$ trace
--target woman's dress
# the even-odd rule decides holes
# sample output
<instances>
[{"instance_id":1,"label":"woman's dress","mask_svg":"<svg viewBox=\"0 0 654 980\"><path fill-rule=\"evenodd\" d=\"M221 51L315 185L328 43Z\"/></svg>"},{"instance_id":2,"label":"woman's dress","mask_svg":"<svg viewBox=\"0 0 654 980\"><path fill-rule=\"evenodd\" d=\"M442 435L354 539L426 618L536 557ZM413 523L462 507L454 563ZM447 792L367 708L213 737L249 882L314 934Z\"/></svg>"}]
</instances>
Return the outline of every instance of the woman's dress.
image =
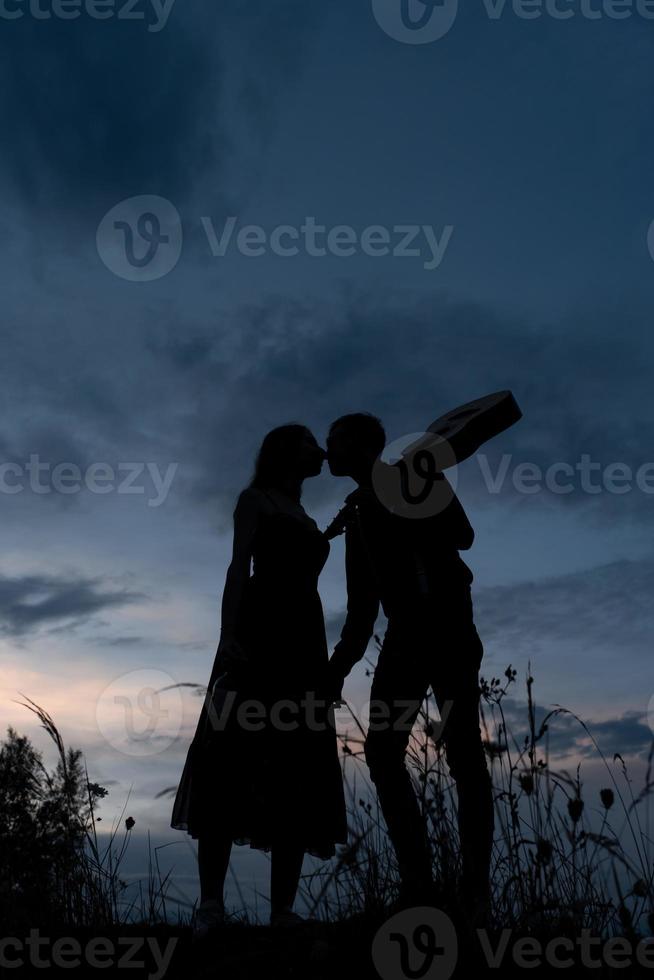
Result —
<instances>
[{"instance_id":1,"label":"woman's dress","mask_svg":"<svg viewBox=\"0 0 654 980\"><path fill-rule=\"evenodd\" d=\"M280 510L260 515L253 540L253 571L248 581L237 619L236 638L247 655L247 665L235 671L223 706L205 699L173 806L171 826L188 832L194 839L202 833L227 835L236 843L269 850L276 841L301 843L305 851L323 859L333 856L336 844L348 841L345 804L332 707L327 707L326 690L328 655L322 606L316 584L329 552L329 542L311 519ZM208 691L221 671L216 655Z\"/></svg>"}]
</instances>

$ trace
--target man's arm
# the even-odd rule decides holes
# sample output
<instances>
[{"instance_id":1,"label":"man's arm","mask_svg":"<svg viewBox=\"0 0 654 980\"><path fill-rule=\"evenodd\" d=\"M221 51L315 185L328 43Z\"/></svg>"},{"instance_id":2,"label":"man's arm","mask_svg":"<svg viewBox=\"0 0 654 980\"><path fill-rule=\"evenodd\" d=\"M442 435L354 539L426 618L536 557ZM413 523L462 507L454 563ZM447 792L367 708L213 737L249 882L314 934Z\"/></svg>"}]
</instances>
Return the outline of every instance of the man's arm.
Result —
<instances>
[{"instance_id":1,"label":"man's arm","mask_svg":"<svg viewBox=\"0 0 654 980\"><path fill-rule=\"evenodd\" d=\"M373 631L378 614L380 601L369 560L365 553L359 530L356 524L347 528L345 560L347 589L347 613L340 639L329 662L329 668L332 679L339 692L343 681L353 667L364 655Z\"/></svg>"}]
</instances>

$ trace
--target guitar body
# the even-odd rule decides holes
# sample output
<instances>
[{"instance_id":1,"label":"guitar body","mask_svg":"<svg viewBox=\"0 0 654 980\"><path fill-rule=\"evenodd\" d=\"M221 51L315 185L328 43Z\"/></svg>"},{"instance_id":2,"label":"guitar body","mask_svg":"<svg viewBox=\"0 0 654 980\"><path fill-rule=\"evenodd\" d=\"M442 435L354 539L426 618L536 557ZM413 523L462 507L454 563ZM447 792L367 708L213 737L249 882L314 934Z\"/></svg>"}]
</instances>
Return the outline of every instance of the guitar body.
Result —
<instances>
[{"instance_id":1,"label":"guitar body","mask_svg":"<svg viewBox=\"0 0 654 980\"><path fill-rule=\"evenodd\" d=\"M409 466L417 454L428 453L432 456L435 470L442 471L469 458L485 443L520 420L522 413L512 393L507 390L493 393L460 406L440 417L430 424L424 435L403 450L402 457Z\"/></svg>"},{"instance_id":2,"label":"guitar body","mask_svg":"<svg viewBox=\"0 0 654 980\"><path fill-rule=\"evenodd\" d=\"M504 389L459 406L432 422L424 433L401 452L401 457L390 464L379 458L373 467L373 486L378 498L390 512L410 518L421 518L442 512L452 499L453 489L443 475L443 471L460 463L474 454L482 445L520 420L522 413L512 393ZM326 537L331 538L343 533L352 510L346 505L326 529Z\"/></svg>"}]
</instances>

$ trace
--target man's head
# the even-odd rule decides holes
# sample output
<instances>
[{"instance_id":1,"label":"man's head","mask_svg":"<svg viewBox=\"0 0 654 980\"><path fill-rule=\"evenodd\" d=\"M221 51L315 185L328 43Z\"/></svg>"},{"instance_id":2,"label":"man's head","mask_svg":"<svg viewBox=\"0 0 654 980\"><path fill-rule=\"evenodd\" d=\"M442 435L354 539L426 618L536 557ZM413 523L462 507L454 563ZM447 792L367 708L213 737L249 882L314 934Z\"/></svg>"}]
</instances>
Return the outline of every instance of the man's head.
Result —
<instances>
[{"instance_id":1,"label":"man's head","mask_svg":"<svg viewBox=\"0 0 654 980\"><path fill-rule=\"evenodd\" d=\"M368 413L353 413L341 417L332 423L327 440L327 452L330 471L334 476L350 476L358 482L369 479L373 464L385 448L386 436L381 421L376 417Z\"/></svg>"}]
</instances>

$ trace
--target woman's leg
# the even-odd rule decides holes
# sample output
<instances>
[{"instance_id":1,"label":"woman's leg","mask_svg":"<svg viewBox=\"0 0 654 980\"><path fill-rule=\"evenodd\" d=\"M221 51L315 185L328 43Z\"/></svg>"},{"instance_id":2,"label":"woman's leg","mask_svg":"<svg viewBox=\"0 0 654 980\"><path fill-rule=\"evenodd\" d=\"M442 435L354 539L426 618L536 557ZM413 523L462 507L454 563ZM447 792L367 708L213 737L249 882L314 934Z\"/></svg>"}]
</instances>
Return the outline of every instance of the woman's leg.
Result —
<instances>
[{"instance_id":1,"label":"woman's leg","mask_svg":"<svg viewBox=\"0 0 654 980\"><path fill-rule=\"evenodd\" d=\"M304 849L296 844L290 842L273 845L271 859L271 911L274 913L292 909L299 883L304 855Z\"/></svg>"},{"instance_id":2,"label":"woman's leg","mask_svg":"<svg viewBox=\"0 0 654 980\"><path fill-rule=\"evenodd\" d=\"M229 863L232 845L232 839L213 834L204 834L198 837L198 857L201 892L201 902L217 901L220 906L224 908L224 885Z\"/></svg>"}]
</instances>

